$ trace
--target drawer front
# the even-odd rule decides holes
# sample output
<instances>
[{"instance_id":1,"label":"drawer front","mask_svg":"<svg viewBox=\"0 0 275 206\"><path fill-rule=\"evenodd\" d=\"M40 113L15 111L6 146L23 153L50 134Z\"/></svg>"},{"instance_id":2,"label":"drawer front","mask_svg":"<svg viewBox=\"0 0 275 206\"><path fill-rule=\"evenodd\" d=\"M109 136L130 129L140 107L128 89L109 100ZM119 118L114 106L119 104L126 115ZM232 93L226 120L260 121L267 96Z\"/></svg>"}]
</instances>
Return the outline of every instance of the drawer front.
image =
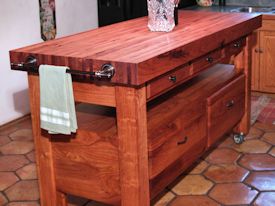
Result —
<instances>
[{"instance_id":1,"label":"drawer front","mask_svg":"<svg viewBox=\"0 0 275 206\"><path fill-rule=\"evenodd\" d=\"M210 146L214 143L220 138L228 131L234 127L241 119L244 113L245 105L245 77L243 74L237 78L215 93L207 99L208 107L208 146Z\"/></svg>"},{"instance_id":2,"label":"drawer front","mask_svg":"<svg viewBox=\"0 0 275 206\"><path fill-rule=\"evenodd\" d=\"M193 74L197 73L217 63L221 60L222 56L222 52L219 48L219 50L214 51L200 58L193 62Z\"/></svg>"},{"instance_id":3,"label":"drawer front","mask_svg":"<svg viewBox=\"0 0 275 206\"><path fill-rule=\"evenodd\" d=\"M150 99L161 94L174 87L178 85L191 76L191 68L188 64L188 66L184 66L180 68L175 71L170 72L167 74L151 82L147 85L147 99Z\"/></svg>"},{"instance_id":4,"label":"drawer front","mask_svg":"<svg viewBox=\"0 0 275 206\"><path fill-rule=\"evenodd\" d=\"M177 127L183 127L178 130L179 131L171 135L166 134L166 141L164 142L152 151L149 150L149 175L151 180L160 173L166 168L178 159L184 155L188 156L192 156L192 148L199 147L205 149L207 141L206 134L206 115L202 115L191 122L183 126L180 126L184 123L176 123L175 128L173 129L177 130L176 126Z\"/></svg>"},{"instance_id":5,"label":"drawer front","mask_svg":"<svg viewBox=\"0 0 275 206\"><path fill-rule=\"evenodd\" d=\"M240 38L242 39L239 39L231 43L225 47L224 52L225 50L225 55L226 57L230 57L230 56L239 54L242 50L243 48L246 44L246 42L244 38Z\"/></svg>"}]
</instances>

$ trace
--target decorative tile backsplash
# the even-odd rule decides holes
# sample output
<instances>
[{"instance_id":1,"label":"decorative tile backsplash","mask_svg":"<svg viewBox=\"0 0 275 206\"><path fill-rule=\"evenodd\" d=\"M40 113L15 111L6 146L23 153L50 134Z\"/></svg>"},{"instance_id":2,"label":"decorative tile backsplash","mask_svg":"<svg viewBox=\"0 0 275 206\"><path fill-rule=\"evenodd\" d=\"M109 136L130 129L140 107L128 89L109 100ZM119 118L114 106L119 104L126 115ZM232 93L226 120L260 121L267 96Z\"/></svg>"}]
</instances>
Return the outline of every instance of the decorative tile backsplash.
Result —
<instances>
[{"instance_id":1,"label":"decorative tile backsplash","mask_svg":"<svg viewBox=\"0 0 275 206\"><path fill-rule=\"evenodd\" d=\"M270 6L275 7L275 0L226 0L226 5L233 5L250 6ZM219 2L217 1L219 0L215 0L215 3Z\"/></svg>"}]
</instances>

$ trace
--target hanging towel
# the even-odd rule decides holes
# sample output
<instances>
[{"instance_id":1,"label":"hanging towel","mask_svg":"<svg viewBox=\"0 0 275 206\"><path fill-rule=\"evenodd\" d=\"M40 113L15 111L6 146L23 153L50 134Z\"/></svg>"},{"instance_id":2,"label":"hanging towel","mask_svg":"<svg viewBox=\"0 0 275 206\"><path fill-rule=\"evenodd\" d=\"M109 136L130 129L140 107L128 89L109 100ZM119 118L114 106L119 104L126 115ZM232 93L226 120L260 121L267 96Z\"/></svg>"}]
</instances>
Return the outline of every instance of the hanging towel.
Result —
<instances>
[{"instance_id":1,"label":"hanging towel","mask_svg":"<svg viewBox=\"0 0 275 206\"><path fill-rule=\"evenodd\" d=\"M48 130L49 133L54 134L64 134L68 135L76 132L77 126L75 107L73 94L71 74L66 73L67 67L47 65L42 65L39 67L40 89L40 124L42 129Z\"/></svg>"}]
</instances>

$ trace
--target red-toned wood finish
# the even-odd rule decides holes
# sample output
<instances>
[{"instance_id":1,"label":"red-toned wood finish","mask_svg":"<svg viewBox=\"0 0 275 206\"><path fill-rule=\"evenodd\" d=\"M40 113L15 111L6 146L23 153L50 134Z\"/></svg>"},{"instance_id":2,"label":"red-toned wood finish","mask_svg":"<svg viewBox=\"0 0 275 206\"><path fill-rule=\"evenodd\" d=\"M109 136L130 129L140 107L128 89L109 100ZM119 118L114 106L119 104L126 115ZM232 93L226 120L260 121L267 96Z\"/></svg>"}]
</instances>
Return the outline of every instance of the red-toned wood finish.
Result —
<instances>
[{"instance_id":1,"label":"red-toned wood finish","mask_svg":"<svg viewBox=\"0 0 275 206\"><path fill-rule=\"evenodd\" d=\"M77 113L79 129L75 135L68 136L60 135L50 135L40 129L39 112L39 77L29 72L30 97L35 143L36 147L42 206L67 206L66 194L72 194L114 205L131 206L149 206L151 197L152 199L204 152L207 146L207 98L244 73L245 78L245 100L244 114L240 122L235 122L239 131L246 133L249 129L250 107L250 57L251 41L250 34L261 25L261 16L253 14L180 11L180 23L172 32L166 33L148 31L146 17L112 25L75 35L15 50L10 52L11 62L23 62L29 54L35 56L40 64L65 65L75 70L88 71L98 70L105 63L110 63L116 68L115 75L111 81L93 81L84 76L73 79L73 88L76 101L90 104L90 109L77 104ZM216 63L229 61L229 58L237 67L218 65L208 69ZM171 76L176 76L178 81L172 82Z\"/></svg>"},{"instance_id":2,"label":"red-toned wood finish","mask_svg":"<svg viewBox=\"0 0 275 206\"><path fill-rule=\"evenodd\" d=\"M103 63L112 63L116 70L115 76L112 78L112 82L130 85L141 85L177 67L187 63L216 49L252 32L254 30L261 26L261 16L253 14L235 13L219 13L209 12L179 11L179 20L180 24L171 32L150 32L147 27L147 17L140 18L104 27L90 31L19 49L11 51L11 62L23 62L28 55L34 55L38 60L39 64L67 65L72 69L86 71L97 70L101 67Z\"/></svg>"},{"instance_id":3,"label":"red-toned wood finish","mask_svg":"<svg viewBox=\"0 0 275 206\"><path fill-rule=\"evenodd\" d=\"M48 206L46 205L57 206L67 206L66 202L64 199L65 195L58 191L57 191L56 187L55 174L55 168L53 164L53 160L52 145L50 140L48 136L44 136L41 132L40 125L40 104L39 81L39 77L36 75L28 75L29 87L29 91L31 110L32 126L36 152L37 168L39 181L39 185L41 205Z\"/></svg>"},{"instance_id":4,"label":"red-toned wood finish","mask_svg":"<svg viewBox=\"0 0 275 206\"><path fill-rule=\"evenodd\" d=\"M213 145L218 139L222 137L222 135L230 130L234 127L236 123L240 121L244 113L245 107L245 79L244 75L242 75L212 95L207 99L208 105L208 146Z\"/></svg>"}]
</instances>

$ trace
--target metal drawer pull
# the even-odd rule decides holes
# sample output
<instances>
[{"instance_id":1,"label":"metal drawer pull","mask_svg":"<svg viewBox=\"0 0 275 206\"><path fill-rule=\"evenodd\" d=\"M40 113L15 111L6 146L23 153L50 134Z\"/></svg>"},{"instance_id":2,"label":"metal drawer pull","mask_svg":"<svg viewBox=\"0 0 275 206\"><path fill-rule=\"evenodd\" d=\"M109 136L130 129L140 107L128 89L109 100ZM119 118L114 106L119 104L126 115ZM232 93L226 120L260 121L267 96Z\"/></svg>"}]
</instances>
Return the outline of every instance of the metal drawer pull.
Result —
<instances>
[{"instance_id":1,"label":"metal drawer pull","mask_svg":"<svg viewBox=\"0 0 275 206\"><path fill-rule=\"evenodd\" d=\"M177 77L175 76L169 76L169 80L174 83L177 81Z\"/></svg>"},{"instance_id":2,"label":"metal drawer pull","mask_svg":"<svg viewBox=\"0 0 275 206\"><path fill-rule=\"evenodd\" d=\"M226 105L227 108L229 109L233 107L235 103L234 100L230 100Z\"/></svg>"},{"instance_id":3,"label":"metal drawer pull","mask_svg":"<svg viewBox=\"0 0 275 206\"><path fill-rule=\"evenodd\" d=\"M207 62L212 63L214 61L213 57L207 57L206 60Z\"/></svg>"},{"instance_id":4,"label":"metal drawer pull","mask_svg":"<svg viewBox=\"0 0 275 206\"><path fill-rule=\"evenodd\" d=\"M236 42L236 44L235 42L233 46L236 48L240 48L241 47L241 43L240 42Z\"/></svg>"},{"instance_id":5,"label":"metal drawer pull","mask_svg":"<svg viewBox=\"0 0 275 206\"><path fill-rule=\"evenodd\" d=\"M181 145L187 143L188 139L188 137L186 135L183 139L183 140L180 141L176 144Z\"/></svg>"}]
</instances>

